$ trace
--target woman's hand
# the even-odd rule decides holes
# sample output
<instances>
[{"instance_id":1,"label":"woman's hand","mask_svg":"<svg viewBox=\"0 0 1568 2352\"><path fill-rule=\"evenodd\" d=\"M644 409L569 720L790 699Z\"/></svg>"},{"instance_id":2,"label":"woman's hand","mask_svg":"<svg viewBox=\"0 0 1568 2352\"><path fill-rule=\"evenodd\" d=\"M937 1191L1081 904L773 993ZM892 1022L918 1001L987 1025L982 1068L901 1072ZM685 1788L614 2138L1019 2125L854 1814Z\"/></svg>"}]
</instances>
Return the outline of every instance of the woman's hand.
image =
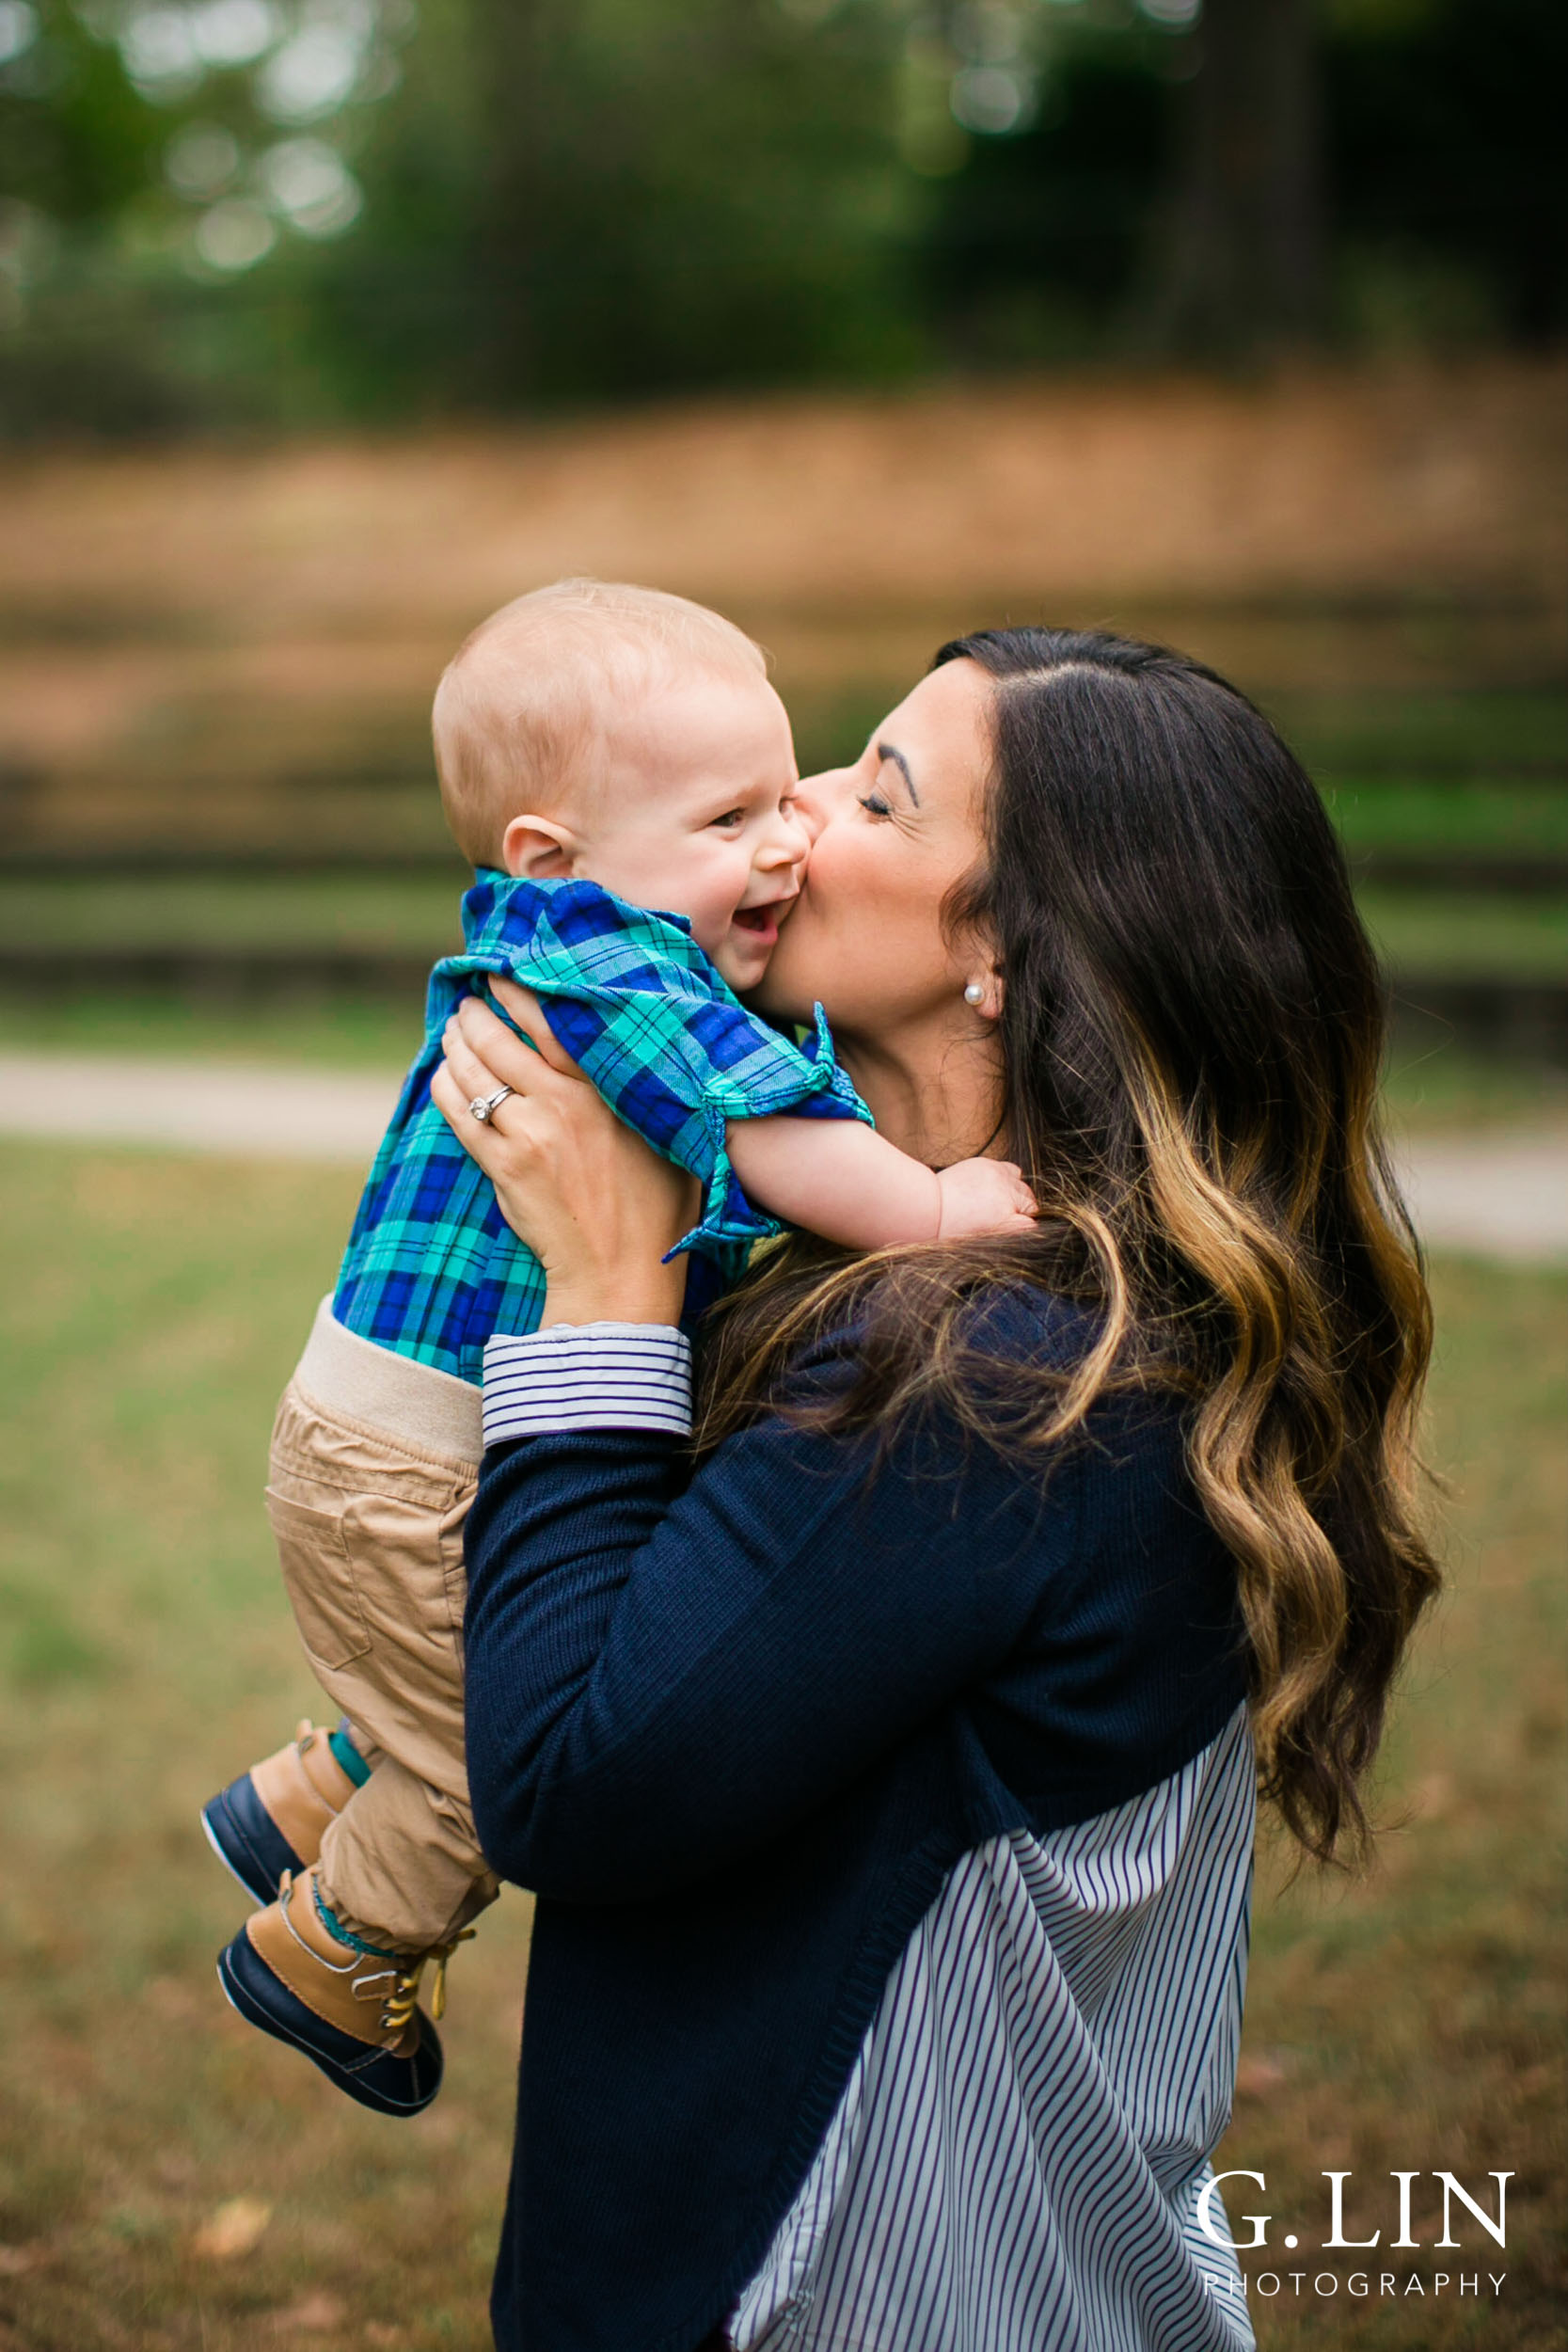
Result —
<instances>
[{"instance_id":1,"label":"woman's hand","mask_svg":"<svg viewBox=\"0 0 1568 2352\"><path fill-rule=\"evenodd\" d=\"M443 1063L432 1081L432 1098L463 1146L491 1178L505 1219L540 1260L547 1283L542 1327L610 1320L674 1324L684 1300L685 1259L660 1262L697 1216L697 1180L665 1161L616 1117L552 1036L535 996L506 980L495 980L494 993L538 1049L532 1052L483 1002L468 996L446 1025ZM485 1123L474 1119L469 1104L503 1086L513 1089Z\"/></svg>"}]
</instances>

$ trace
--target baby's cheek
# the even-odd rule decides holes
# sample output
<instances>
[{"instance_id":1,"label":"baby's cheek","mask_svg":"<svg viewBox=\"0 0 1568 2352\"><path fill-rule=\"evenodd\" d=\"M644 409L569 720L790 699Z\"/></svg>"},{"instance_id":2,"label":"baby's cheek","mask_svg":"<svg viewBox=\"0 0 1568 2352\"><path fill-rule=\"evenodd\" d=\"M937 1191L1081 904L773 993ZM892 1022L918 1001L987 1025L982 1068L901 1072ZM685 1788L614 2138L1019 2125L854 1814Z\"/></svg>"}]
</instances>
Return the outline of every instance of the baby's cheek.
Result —
<instances>
[{"instance_id":1,"label":"baby's cheek","mask_svg":"<svg viewBox=\"0 0 1568 2352\"><path fill-rule=\"evenodd\" d=\"M727 859L715 859L706 872L692 878L686 904L697 944L714 957L730 937L733 917L744 899L750 881L749 863Z\"/></svg>"},{"instance_id":2,"label":"baby's cheek","mask_svg":"<svg viewBox=\"0 0 1568 2352\"><path fill-rule=\"evenodd\" d=\"M729 943L722 941L710 947L699 938L698 945L704 946L723 980L737 993L756 985L760 975L757 956L754 951L748 956L743 956Z\"/></svg>"},{"instance_id":3,"label":"baby's cheek","mask_svg":"<svg viewBox=\"0 0 1568 2352\"><path fill-rule=\"evenodd\" d=\"M689 917L693 939L702 949L722 966L722 958L731 937L730 928L734 910L734 903L726 903L721 910L699 899L689 902Z\"/></svg>"}]
</instances>

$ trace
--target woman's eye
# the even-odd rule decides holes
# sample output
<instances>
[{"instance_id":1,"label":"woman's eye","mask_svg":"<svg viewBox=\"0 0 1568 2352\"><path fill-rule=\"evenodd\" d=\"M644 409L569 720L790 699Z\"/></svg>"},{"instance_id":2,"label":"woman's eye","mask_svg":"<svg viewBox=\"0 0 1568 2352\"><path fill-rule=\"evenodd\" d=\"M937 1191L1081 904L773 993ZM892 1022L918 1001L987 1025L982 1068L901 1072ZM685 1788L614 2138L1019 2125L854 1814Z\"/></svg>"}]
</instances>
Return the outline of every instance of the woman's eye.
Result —
<instances>
[{"instance_id":1,"label":"woman's eye","mask_svg":"<svg viewBox=\"0 0 1568 2352\"><path fill-rule=\"evenodd\" d=\"M873 791L859 798L859 804L874 817L880 818L891 817L893 813L891 805L878 791Z\"/></svg>"}]
</instances>

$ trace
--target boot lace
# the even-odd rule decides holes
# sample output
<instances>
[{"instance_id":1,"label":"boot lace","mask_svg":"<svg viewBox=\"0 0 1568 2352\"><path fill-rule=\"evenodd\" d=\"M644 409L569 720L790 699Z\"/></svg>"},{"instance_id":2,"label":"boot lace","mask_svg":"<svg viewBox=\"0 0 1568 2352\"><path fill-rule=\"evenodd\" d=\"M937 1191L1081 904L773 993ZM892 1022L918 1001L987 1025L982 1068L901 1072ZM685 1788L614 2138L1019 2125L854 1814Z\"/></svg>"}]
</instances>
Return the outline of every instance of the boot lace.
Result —
<instances>
[{"instance_id":1,"label":"boot lace","mask_svg":"<svg viewBox=\"0 0 1568 2352\"><path fill-rule=\"evenodd\" d=\"M445 2015L447 1963L459 1943L473 1939L476 1930L466 1927L448 1941L414 1958L403 1966L359 1979L355 1988L356 1997L382 1999L381 2025L384 2032L400 2035L416 2015L423 1972L428 1963L434 1963L431 2006L432 2018L438 2021Z\"/></svg>"}]
</instances>

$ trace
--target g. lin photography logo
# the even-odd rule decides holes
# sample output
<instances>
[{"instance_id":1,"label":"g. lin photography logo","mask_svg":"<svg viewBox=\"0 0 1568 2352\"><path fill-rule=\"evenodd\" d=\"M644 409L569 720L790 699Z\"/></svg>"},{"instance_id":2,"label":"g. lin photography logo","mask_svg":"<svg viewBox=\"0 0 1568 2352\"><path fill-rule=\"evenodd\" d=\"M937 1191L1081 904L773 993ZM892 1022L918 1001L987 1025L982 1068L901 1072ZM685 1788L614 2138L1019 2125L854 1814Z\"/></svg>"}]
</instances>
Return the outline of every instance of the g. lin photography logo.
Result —
<instances>
[{"instance_id":1,"label":"g. lin photography logo","mask_svg":"<svg viewBox=\"0 0 1568 2352\"><path fill-rule=\"evenodd\" d=\"M1210 2275L1209 2293L1219 2297L1248 2296L1386 2297L1499 2296L1507 2275L1483 2266L1491 2249L1481 2249L1481 2268L1465 2269L1465 2242L1454 2231L1455 2207L1461 2208L1460 2224L1475 2239L1482 2231L1497 2249L1506 2249L1506 2193L1513 2171L1494 2170L1487 2177L1496 2184L1495 2214L1450 2171L1395 2171L1386 2177L1397 2185L1389 2198L1395 2212L1364 2236L1348 2235L1345 2218L1345 2185L1354 2177L1350 2171L1325 2171L1329 2231L1309 2243L1324 2254L1377 2249L1376 2265L1288 2268L1251 2267L1243 2258L1252 2253L1274 2255L1270 2214L1240 2215L1251 2235L1230 2237L1218 2201L1225 2181L1246 2180L1267 2197L1265 2175L1243 2169L1218 2174L1201 2192L1196 2217L1212 2243L1237 2254L1239 2277ZM1425 2238L1412 2226L1417 2205L1414 2185L1427 2176L1441 2189L1442 2235ZM1432 2255L1459 2254L1461 2261L1442 2269L1435 2261L1382 2267L1393 2255L1428 2247ZM1299 2231L1284 2232L1278 2243L1286 2253L1294 2253L1303 2243Z\"/></svg>"}]
</instances>

